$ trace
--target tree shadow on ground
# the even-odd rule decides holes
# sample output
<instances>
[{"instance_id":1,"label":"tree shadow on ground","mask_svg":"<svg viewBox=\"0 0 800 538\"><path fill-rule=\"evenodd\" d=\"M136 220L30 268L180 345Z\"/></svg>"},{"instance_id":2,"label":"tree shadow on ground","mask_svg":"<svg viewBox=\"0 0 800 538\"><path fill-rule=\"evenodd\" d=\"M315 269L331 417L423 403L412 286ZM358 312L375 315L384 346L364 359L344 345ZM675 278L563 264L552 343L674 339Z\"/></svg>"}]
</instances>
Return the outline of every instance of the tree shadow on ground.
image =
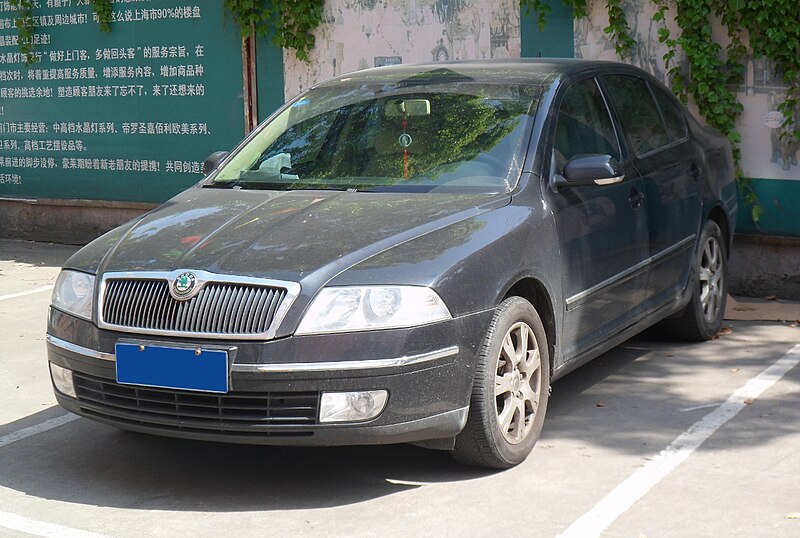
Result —
<instances>
[{"instance_id":1,"label":"tree shadow on ground","mask_svg":"<svg viewBox=\"0 0 800 538\"><path fill-rule=\"evenodd\" d=\"M356 503L412 489L423 483L466 481L489 476L494 472L461 466L450 459L446 452L431 451L407 445L364 447L308 448L218 444L126 433L83 419L0 448L0 485L36 497L89 505L155 510L233 512L256 510L285 510L332 507ZM700 346L665 341L653 330L627 342L555 383L541 445L575 442L645 457L660 449L711 409L685 410L693 407L721 403L734 390L790 349L789 341L758 339L749 334L765 328L755 324L739 324L732 335ZM767 443L778 437L799 431L800 417L766 416L757 418L758 432L733 432L730 441L733 446ZM732 370L746 372L727 387L704 391L702 384L710 369L733 374ZM800 406L800 396L796 390L780 396L795 410ZM52 417L53 410L20 421L19 428ZM800 384L800 372L793 370L787 377L788 383ZM14 430L13 424L0 433Z\"/></svg>"}]
</instances>

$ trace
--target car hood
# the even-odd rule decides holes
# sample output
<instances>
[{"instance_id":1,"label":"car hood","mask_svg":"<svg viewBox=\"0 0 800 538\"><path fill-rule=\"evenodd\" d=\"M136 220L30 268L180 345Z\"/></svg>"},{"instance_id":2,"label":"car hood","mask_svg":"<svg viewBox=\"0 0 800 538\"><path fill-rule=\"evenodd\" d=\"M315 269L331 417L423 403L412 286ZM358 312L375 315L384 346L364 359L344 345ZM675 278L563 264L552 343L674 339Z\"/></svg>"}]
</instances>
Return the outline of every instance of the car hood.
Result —
<instances>
[{"instance_id":1,"label":"car hood","mask_svg":"<svg viewBox=\"0 0 800 538\"><path fill-rule=\"evenodd\" d=\"M124 271L172 271L178 269L199 269L218 273L278 279L311 284L311 291L351 266L401 243L508 203L511 197L501 194L479 194L386 193L314 191L290 191L284 192L194 188L178 195L122 232L97 240L110 247L95 270L99 272ZM69 262L80 269L80 253Z\"/></svg>"}]
</instances>

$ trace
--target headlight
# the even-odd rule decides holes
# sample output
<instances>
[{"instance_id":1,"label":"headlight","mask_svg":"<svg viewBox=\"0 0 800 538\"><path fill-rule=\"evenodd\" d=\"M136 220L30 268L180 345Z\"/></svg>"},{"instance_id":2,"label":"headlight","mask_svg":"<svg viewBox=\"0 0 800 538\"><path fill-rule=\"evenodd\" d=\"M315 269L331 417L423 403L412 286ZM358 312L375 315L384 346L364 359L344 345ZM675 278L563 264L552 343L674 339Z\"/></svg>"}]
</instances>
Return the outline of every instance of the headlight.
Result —
<instances>
[{"instance_id":1,"label":"headlight","mask_svg":"<svg viewBox=\"0 0 800 538\"><path fill-rule=\"evenodd\" d=\"M439 296L431 288L412 286L370 286L366 287L333 287L323 289L312 302L301 322L297 331L297 335L383 329L415 326L451 318L451 314Z\"/></svg>"},{"instance_id":2,"label":"headlight","mask_svg":"<svg viewBox=\"0 0 800 538\"><path fill-rule=\"evenodd\" d=\"M91 321L95 282L95 277L89 274L68 270L62 270L57 279L51 300L53 307Z\"/></svg>"}]
</instances>

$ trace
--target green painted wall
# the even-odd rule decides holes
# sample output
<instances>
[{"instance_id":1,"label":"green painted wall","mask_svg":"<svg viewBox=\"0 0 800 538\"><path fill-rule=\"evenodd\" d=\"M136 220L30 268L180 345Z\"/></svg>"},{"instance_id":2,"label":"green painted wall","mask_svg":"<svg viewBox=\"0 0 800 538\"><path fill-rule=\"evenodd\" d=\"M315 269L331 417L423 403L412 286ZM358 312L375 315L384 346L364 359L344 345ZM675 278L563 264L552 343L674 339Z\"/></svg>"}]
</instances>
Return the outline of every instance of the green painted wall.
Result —
<instances>
[{"instance_id":1,"label":"green painted wall","mask_svg":"<svg viewBox=\"0 0 800 538\"><path fill-rule=\"evenodd\" d=\"M741 234L770 235L800 238L800 180L752 179L752 186L764 211L757 224L751 219L751 208L745 204L740 195L739 200L739 210L736 232Z\"/></svg>"},{"instance_id":2,"label":"green painted wall","mask_svg":"<svg viewBox=\"0 0 800 538\"><path fill-rule=\"evenodd\" d=\"M92 7L75 2L51 3L41 2L32 14L37 17L40 61L28 67L20 58L13 21L17 13L5 2L0 2L0 197L76 199L147 202L161 202L199 180L202 161L213 151L233 148L244 136L240 29L219 2L151 3L116 3L111 33L102 33L93 18ZM259 83L261 118L284 100L281 51L267 40L259 44L260 64L270 67Z\"/></svg>"},{"instance_id":3,"label":"green painted wall","mask_svg":"<svg viewBox=\"0 0 800 538\"><path fill-rule=\"evenodd\" d=\"M525 6L521 8L520 30L521 34L521 57L561 57L570 58L574 57L574 36L572 8L564 5L560 0L550 0L549 4L553 10L547 17L547 24L543 31L539 31L536 13L532 10L527 15Z\"/></svg>"},{"instance_id":4,"label":"green painted wall","mask_svg":"<svg viewBox=\"0 0 800 538\"><path fill-rule=\"evenodd\" d=\"M257 42L257 82L258 104L258 116L259 122L263 121L284 103L284 75L283 50L274 44L270 36L260 36Z\"/></svg>"}]
</instances>

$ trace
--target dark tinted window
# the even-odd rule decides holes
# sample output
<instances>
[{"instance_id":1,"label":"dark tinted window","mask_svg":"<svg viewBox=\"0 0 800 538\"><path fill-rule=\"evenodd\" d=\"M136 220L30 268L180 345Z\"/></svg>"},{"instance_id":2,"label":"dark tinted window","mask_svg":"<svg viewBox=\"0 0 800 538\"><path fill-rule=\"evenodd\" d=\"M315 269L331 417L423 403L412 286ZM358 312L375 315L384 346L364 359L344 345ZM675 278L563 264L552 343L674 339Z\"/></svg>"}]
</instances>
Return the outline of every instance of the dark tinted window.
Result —
<instances>
[{"instance_id":1,"label":"dark tinted window","mask_svg":"<svg viewBox=\"0 0 800 538\"><path fill-rule=\"evenodd\" d=\"M672 142L682 139L687 136L687 129L681 108L663 89L654 85L650 85L662 114L671 143Z\"/></svg>"},{"instance_id":2,"label":"dark tinted window","mask_svg":"<svg viewBox=\"0 0 800 538\"><path fill-rule=\"evenodd\" d=\"M610 75L603 77L623 125L624 130L633 147L635 155L641 155L659 148L668 144L670 140L658 109L646 81L638 77L622 75Z\"/></svg>"},{"instance_id":3,"label":"dark tinted window","mask_svg":"<svg viewBox=\"0 0 800 538\"><path fill-rule=\"evenodd\" d=\"M610 155L620 161L619 147L608 111L600 91L594 79L588 79L579 82L570 87L564 97L559 110L554 143L554 154L556 169L559 173L567 161L577 154L597 154Z\"/></svg>"}]
</instances>

